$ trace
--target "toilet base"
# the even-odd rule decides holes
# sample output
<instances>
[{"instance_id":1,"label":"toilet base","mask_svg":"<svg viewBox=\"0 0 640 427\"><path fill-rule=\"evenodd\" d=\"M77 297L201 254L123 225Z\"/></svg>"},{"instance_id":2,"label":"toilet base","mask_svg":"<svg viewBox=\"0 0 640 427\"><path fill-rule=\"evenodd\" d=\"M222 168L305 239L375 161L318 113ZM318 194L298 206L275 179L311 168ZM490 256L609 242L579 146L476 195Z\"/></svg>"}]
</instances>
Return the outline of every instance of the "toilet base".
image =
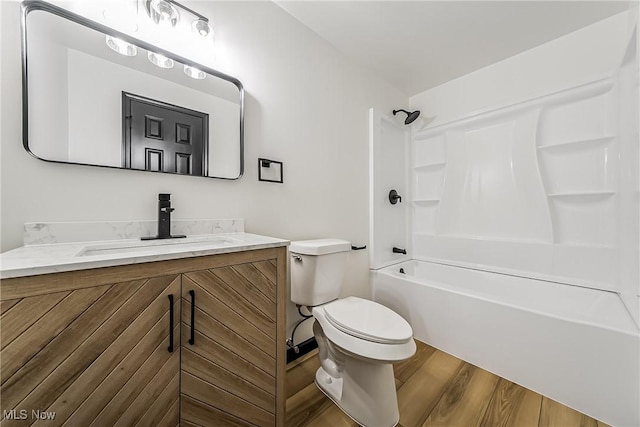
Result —
<instances>
[{"instance_id":1,"label":"toilet base","mask_svg":"<svg viewBox=\"0 0 640 427\"><path fill-rule=\"evenodd\" d=\"M327 373L320 367L316 372L315 379L315 383L318 388L338 406L340 407L339 403L341 399L342 390L343 384L343 379L341 378L336 379Z\"/></svg>"},{"instance_id":2,"label":"toilet base","mask_svg":"<svg viewBox=\"0 0 640 427\"><path fill-rule=\"evenodd\" d=\"M360 360L346 360L345 368L342 372L343 378L334 378L321 367L316 371L315 380L317 387L339 407L343 412L360 425L366 427L395 427L399 421L399 415L392 364L386 364L364 363Z\"/></svg>"}]
</instances>

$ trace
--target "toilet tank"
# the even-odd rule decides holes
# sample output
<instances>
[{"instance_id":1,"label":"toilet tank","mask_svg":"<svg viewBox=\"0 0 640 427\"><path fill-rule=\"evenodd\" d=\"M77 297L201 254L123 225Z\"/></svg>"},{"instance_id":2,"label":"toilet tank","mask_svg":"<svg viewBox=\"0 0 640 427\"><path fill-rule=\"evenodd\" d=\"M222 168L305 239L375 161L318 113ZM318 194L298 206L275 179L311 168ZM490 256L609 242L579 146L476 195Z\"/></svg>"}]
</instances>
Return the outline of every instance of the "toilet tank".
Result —
<instances>
[{"instance_id":1,"label":"toilet tank","mask_svg":"<svg viewBox=\"0 0 640 427\"><path fill-rule=\"evenodd\" d=\"M319 239L315 240L293 241L288 248L291 254L291 300L296 304L307 306L316 306L337 299L340 293L348 254L351 248L350 242L338 239Z\"/></svg>"}]
</instances>

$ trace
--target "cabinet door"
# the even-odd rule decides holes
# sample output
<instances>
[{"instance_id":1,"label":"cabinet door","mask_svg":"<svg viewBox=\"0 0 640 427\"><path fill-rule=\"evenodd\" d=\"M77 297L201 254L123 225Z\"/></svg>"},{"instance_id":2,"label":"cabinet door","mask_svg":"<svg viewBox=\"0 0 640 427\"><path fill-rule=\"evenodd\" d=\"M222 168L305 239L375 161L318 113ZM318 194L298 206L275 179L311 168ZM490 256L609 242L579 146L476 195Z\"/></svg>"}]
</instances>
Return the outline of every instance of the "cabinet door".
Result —
<instances>
[{"instance_id":1,"label":"cabinet door","mask_svg":"<svg viewBox=\"0 0 640 427\"><path fill-rule=\"evenodd\" d=\"M191 423L205 426L274 426L276 409L276 259L210 269L184 274L182 290L183 302L183 336L181 356L181 416L184 426Z\"/></svg>"},{"instance_id":2,"label":"cabinet door","mask_svg":"<svg viewBox=\"0 0 640 427\"><path fill-rule=\"evenodd\" d=\"M15 425L122 426L144 425L153 426L175 426L179 424L180 275L144 279L3 301L1 318L1 381L2 427ZM169 352L171 335L175 347ZM171 311L174 315L171 328Z\"/></svg>"}]
</instances>

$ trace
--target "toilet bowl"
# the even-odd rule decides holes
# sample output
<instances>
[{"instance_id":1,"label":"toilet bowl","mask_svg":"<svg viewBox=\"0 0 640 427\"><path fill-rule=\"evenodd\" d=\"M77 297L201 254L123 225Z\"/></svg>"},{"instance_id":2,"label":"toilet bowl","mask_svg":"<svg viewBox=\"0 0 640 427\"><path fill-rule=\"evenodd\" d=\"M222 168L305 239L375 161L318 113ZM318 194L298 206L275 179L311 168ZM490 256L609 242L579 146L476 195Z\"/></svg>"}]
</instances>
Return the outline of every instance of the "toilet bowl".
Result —
<instances>
[{"instance_id":1,"label":"toilet bowl","mask_svg":"<svg viewBox=\"0 0 640 427\"><path fill-rule=\"evenodd\" d=\"M399 420L399 415L392 363L407 359L415 353L416 347L409 324L401 317L387 308L374 302L354 297L350 297L312 308L312 312L316 320L314 327L314 334L319 347L320 368L316 372L316 384L330 399L355 421L366 427L384 427L395 426ZM381 315L375 318L370 316L375 314ZM360 311L347 311L348 308ZM336 313L342 316L336 319Z\"/></svg>"},{"instance_id":2,"label":"toilet bowl","mask_svg":"<svg viewBox=\"0 0 640 427\"><path fill-rule=\"evenodd\" d=\"M390 427L398 424L399 416L392 363L404 360L412 356L416 349L411 327L402 317L383 305L357 297L338 298L350 243L336 238L292 242L290 248L292 258L291 273L291 298L294 303L308 307L315 318L313 329L319 351L320 367L316 373L315 381L320 390L358 424L368 427Z\"/></svg>"}]
</instances>

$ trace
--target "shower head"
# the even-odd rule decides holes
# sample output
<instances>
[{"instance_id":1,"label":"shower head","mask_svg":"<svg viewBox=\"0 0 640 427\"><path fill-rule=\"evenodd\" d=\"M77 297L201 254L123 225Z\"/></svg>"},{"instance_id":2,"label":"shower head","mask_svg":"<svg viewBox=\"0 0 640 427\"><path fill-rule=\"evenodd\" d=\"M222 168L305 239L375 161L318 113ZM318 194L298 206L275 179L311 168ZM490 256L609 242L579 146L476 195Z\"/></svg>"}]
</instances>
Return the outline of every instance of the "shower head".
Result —
<instances>
[{"instance_id":1,"label":"shower head","mask_svg":"<svg viewBox=\"0 0 640 427\"><path fill-rule=\"evenodd\" d=\"M404 122L406 126L407 125L410 124L420 115L420 111L418 110L411 112L409 112L403 109L399 109L397 110L393 110L393 114L394 116L399 112L401 111L407 114L407 117Z\"/></svg>"}]
</instances>

